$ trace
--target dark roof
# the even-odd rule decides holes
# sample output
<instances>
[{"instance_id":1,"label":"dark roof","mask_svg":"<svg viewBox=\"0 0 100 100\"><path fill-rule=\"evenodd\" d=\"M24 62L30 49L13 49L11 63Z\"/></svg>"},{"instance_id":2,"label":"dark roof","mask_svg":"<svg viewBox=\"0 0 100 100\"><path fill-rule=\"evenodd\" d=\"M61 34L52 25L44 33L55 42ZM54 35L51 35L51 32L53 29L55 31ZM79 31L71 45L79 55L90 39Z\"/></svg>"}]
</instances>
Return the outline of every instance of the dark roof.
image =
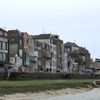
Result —
<instances>
[{"instance_id":1,"label":"dark roof","mask_svg":"<svg viewBox=\"0 0 100 100\"><path fill-rule=\"evenodd\" d=\"M7 31L1 28L0 27L0 31L3 32L7 32Z\"/></svg>"},{"instance_id":2,"label":"dark roof","mask_svg":"<svg viewBox=\"0 0 100 100\"><path fill-rule=\"evenodd\" d=\"M59 39L60 42L63 43L63 40Z\"/></svg>"},{"instance_id":3,"label":"dark roof","mask_svg":"<svg viewBox=\"0 0 100 100\"><path fill-rule=\"evenodd\" d=\"M39 35L33 35L33 39L49 39L51 34L41 34Z\"/></svg>"},{"instance_id":4,"label":"dark roof","mask_svg":"<svg viewBox=\"0 0 100 100\"><path fill-rule=\"evenodd\" d=\"M73 47L71 46L76 47L80 47L78 45L72 42L68 42L64 44L66 48L67 47Z\"/></svg>"},{"instance_id":5,"label":"dark roof","mask_svg":"<svg viewBox=\"0 0 100 100\"><path fill-rule=\"evenodd\" d=\"M81 52L79 53L89 53L89 52L86 48L80 47L79 51Z\"/></svg>"},{"instance_id":6,"label":"dark roof","mask_svg":"<svg viewBox=\"0 0 100 100\"><path fill-rule=\"evenodd\" d=\"M18 30L8 30L8 36L22 36L22 33Z\"/></svg>"},{"instance_id":7,"label":"dark roof","mask_svg":"<svg viewBox=\"0 0 100 100\"><path fill-rule=\"evenodd\" d=\"M34 35L32 36L34 40L35 39L49 39L51 37L49 36L54 36L55 40L57 38L62 44L63 42L63 40L59 39L59 35L51 34L41 34L39 35Z\"/></svg>"}]
</instances>

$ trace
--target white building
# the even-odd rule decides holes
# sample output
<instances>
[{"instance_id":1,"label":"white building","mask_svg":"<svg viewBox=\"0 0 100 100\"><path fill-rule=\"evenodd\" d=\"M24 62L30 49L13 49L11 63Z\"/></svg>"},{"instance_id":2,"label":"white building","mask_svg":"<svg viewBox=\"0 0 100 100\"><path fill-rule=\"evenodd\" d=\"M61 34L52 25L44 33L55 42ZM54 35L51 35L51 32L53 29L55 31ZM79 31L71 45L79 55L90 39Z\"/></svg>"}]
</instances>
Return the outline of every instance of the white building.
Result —
<instances>
[{"instance_id":1,"label":"white building","mask_svg":"<svg viewBox=\"0 0 100 100\"><path fill-rule=\"evenodd\" d=\"M7 31L3 30L5 29L0 28L0 61L3 62L8 61L8 44Z\"/></svg>"},{"instance_id":2,"label":"white building","mask_svg":"<svg viewBox=\"0 0 100 100\"><path fill-rule=\"evenodd\" d=\"M47 63L48 67L47 65L48 70L53 71L51 72L56 72L57 68L56 64L57 66L56 55L56 44L54 42L54 36L56 35L48 34L39 34L41 35L37 35L33 36L33 39L37 41L40 41L42 43L47 43L50 47L49 51L50 49L49 53L50 52L51 61L50 61Z\"/></svg>"}]
</instances>

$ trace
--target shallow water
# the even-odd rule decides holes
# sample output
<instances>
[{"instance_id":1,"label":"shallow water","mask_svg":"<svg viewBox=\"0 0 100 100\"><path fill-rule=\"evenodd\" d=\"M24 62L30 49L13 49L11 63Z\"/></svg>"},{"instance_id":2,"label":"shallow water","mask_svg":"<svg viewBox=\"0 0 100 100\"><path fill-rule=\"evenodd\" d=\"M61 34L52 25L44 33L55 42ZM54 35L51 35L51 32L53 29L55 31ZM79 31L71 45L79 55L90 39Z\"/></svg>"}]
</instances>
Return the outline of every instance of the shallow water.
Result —
<instances>
[{"instance_id":1,"label":"shallow water","mask_svg":"<svg viewBox=\"0 0 100 100\"><path fill-rule=\"evenodd\" d=\"M94 88L96 89L94 89L90 91L81 93L73 94L67 94L62 96L58 96L46 98L40 99L41 100L100 100L100 89ZM33 100L34 100L34 99L33 98Z\"/></svg>"},{"instance_id":2,"label":"shallow water","mask_svg":"<svg viewBox=\"0 0 100 100\"><path fill-rule=\"evenodd\" d=\"M64 90L65 91L61 93L56 91L56 93L60 93L59 94L55 94L54 92L45 92L30 94L32 93L20 94L20 93L12 95L5 95L0 97L0 100L100 100L100 88L96 88L88 91L72 92L71 93L67 91L72 91L70 89Z\"/></svg>"}]
</instances>

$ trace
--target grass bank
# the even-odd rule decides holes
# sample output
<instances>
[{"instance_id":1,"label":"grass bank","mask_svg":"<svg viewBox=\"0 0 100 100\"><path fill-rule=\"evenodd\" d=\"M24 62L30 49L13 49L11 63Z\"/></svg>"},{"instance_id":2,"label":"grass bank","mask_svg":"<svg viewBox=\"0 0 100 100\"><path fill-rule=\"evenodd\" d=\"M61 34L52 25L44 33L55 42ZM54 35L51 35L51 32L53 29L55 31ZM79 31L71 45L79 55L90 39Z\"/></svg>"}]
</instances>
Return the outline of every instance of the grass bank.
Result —
<instances>
[{"instance_id":1,"label":"grass bank","mask_svg":"<svg viewBox=\"0 0 100 100\"><path fill-rule=\"evenodd\" d=\"M85 87L87 88L90 84L91 86L91 84L93 80L35 80L31 81L0 81L0 95L8 94L17 93L22 93L29 92L33 93L31 92L36 92L48 90L52 90L52 89L54 90L66 88L78 88L83 87L81 88Z\"/></svg>"}]
</instances>

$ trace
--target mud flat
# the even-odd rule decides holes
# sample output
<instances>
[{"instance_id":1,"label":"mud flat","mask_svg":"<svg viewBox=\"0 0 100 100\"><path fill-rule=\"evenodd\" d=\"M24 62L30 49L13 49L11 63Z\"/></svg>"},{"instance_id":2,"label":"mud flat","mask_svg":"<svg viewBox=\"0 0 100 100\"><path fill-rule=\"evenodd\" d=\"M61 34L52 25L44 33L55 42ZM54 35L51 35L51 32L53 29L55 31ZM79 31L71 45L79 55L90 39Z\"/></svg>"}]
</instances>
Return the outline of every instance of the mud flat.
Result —
<instances>
[{"instance_id":1,"label":"mud flat","mask_svg":"<svg viewBox=\"0 0 100 100\"><path fill-rule=\"evenodd\" d=\"M61 96L57 96L46 99L39 99L42 100L100 100L100 88L96 88L90 91L83 92L74 94L69 94Z\"/></svg>"},{"instance_id":2,"label":"mud flat","mask_svg":"<svg viewBox=\"0 0 100 100\"><path fill-rule=\"evenodd\" d=\"M66 99L67 97L71 98L69 97L73 96L71 97L75 96L76 97L78 94L79 96L83 94L84 95L86 93L90 92L90 90L86 88L75 89L67 88L66 89L58 90L53 90L41 92L35 93L17 93L10 95L5 95L0 97L0 100L64 100L65 97L65 100L70 100L70 99ZM75 98L74 98L71 100L75 100ZM82 99L78 99L76 100L80 100ZM85 98L84 100L86 100Z\"/></svg>"}]
</instances>

